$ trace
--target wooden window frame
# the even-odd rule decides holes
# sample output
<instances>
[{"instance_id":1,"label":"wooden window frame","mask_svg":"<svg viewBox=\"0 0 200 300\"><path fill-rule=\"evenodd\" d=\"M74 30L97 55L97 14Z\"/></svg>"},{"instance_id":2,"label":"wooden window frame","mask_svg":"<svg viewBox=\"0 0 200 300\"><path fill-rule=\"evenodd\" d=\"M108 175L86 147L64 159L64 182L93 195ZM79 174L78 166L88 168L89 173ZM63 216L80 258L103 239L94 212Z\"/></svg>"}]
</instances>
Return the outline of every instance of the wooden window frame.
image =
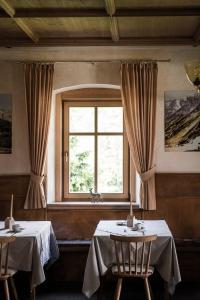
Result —
<instances>
[{"instance_id":1,"label":"wooden window frame","mask_svg":"<svg viewBox=\"0 0 200 300\"><path fill-rule=\"evenodd\" d=\"M104 136L109 135L122 136L123 138L123 193L102 193L102 200L116 201L124 199L128 199L128 155L128 142L124 131L124 129L122 133L112 132L101 133L97 132L97 117L96 115L97 111L97 107L120 107L122 106L120 101L96 101L92 100L88 101L75 101L65 100L63 102L63 151L64 155L63 159L63 196L64 200L68 201L73 201L79 199L90 200L90 193L70 193L68 184L64 184L69 182L69 164L65 157L69 152L69 141L68 137L71 135L78 135L85 136L90 135L94 136L95 146L95 181L94 185L97 186L97 136ZM70 133L69 128L69 107L95 107L95 128L94 132L84 133ZM68 138L64 138L65 136Z\"/></svg>"},{"instance_id":2,"label":"wooden window frame","mask_svg":"<svg viewBox=\"0 0 200 300\"><path fill-rule=\"evenodd\" d=\"M88 194L76 193L76 197L71 197L72 194L70 192L70 197L65 197L64 190L64 176L63 167L65 156L63 140L63 132L64 128L63 123L64 118L63 111L63 106L70 103L76 102L78 107L83 103L89 103L93 102L97 106L101 103L105 103L104 107L105 106L113 106L114 102L119 106L121 106L121 97L120 90L103 88L84 88L82 89L72 90L58 94L57 94L56 98L55 123L55 201L58 202L66 202L66 203L71 201L75 203L85 203L92 200ZM124 175L123 181L125 185L123 196L122 194L114 194L114 198L111 194L107 197L103 197L103 202L129 202L130 198L136 204L135 190L135 179L136 175L134 166L130 159L129 150L127 139L125 131L123 133L125 147L126 159L125 167L123 171ZM124 171L126 167L127 172Z\"/></svg>"}]
</instances>

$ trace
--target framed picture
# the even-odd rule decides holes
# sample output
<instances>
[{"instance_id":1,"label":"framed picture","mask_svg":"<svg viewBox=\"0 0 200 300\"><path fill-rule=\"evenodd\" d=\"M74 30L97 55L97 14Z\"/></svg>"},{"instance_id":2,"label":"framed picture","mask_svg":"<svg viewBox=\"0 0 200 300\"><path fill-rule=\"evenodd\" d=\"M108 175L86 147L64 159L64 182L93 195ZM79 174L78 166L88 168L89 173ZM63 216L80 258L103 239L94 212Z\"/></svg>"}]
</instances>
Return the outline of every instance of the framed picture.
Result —
<instances>
[{"instance_id":1,"label":"framed picture","mask_svg":"<svg viewBox=\"0 0 200 300\"><path fill-rule=\"evenodd\" d=\"M200 94L190 91L167 91L164 98L165 108L165 151L200 151Z\"/></svg>"},{"instance_id":2,"label":"framed picture","mask_svg":"<svg viewBox=\"0 0 200 300\"><path fill-rule=\"evenodd\" d=\"M12 99L10 94L0 94L0 154L11 154L12 152Z\"/></svg>"}]
</instances>

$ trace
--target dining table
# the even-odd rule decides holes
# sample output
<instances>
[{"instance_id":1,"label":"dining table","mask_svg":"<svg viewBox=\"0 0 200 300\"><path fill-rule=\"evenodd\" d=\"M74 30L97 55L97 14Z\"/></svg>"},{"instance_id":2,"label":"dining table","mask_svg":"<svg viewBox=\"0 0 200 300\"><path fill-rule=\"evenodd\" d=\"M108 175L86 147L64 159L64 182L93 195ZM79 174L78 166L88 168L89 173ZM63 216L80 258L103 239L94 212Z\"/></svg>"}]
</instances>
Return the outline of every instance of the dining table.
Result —
<instances>
[{"instance_id":1,"label":"dining table","mask_svg":"<svg viewBox=\"0 0 200 300\"><path fill-rule=\"evenodd\" d=\"M30 272L31 276L30 285L31 291L35 292L35 288L43 282L45 281L45 276L44 267L48 262L48 266L58 259L59 253L55 235L50 221L17 221L14 223L19 224L19 232L12 231L14 230L5 229L4 221L0 221L0 236L12 236L12 235L16 237L15 241L10 244L9 251L8 265L9 267L18 271L23 271Z\"/></svg>"},{"instance_id":2,"label":"dining table","mask_svg":"<svg viewBox=\"0 0 200 300\"><path fill-rule=\"evenodd\" d=\"M178 261L174 240L171 232L165 220L136 220L136 223L140 223L139 229L137 231L137 227L127 227L125 220L101 220L98 224L93 236L90 247L86 264L83 283L82 292L89 298L99 289L101 277L106 274L107 271L115 261L114 243L110 238L110 234L132 236L147 235L157 235L157 239L152 243L151 258L150 264L154 266L167 285L167 291L169 294L173 294L176 286L181 280L181 278Z\"/></svg>"}]
</instances>

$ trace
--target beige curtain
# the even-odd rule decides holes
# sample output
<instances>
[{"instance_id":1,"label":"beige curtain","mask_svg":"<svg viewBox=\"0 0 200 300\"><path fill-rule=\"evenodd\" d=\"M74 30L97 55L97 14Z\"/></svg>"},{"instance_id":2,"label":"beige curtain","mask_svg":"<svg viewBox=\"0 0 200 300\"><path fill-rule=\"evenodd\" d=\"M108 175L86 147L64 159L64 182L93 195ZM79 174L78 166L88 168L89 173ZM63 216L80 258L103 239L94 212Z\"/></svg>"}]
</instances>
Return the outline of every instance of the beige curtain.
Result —
<instances>
[{"instance_id":1,"label":"beige curtain","mask_svg":"<svg viewBox=\"0 0 200 300\"><path fill-rule=\"evenodd\" d=\"M52 91L54 67L54 64L36 63L25 64L25 87L27 108L29 139L30 152L31 172L30 181L25 202L24 208L29 209L38 209L46 207L46 201L43 184L44 176L44 168L46 156L48 133L50 117L51 105Z\"/></svg>"},{"instance_id":2,"label":"beige curtain","mask_svg":"<svg viewBox=\"0 0 200 300\"><path fill-rule=\"evenodd\" d=\"M140 193L141 201L141 208L149 210L156 210L155 178L154 153L155 135L156 113L157 74L157 64L154 62L137 62L135 63L123 63L121 66L121 82L122 100L124 111L125 126L127 133L131 156L133 160L136 169L141 179Z\"/></svg>"}]
</instances>

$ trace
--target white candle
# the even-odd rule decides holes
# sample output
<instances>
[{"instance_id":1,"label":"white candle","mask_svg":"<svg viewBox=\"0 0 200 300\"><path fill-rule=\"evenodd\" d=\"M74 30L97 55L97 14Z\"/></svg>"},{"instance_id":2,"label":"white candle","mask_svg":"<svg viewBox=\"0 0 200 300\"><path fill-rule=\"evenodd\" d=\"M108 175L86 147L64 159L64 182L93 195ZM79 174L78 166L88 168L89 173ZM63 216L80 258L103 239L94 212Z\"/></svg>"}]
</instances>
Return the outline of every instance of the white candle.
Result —
<instances>
[{"instance_id":1,"label":"white candle","mask_svg":"<svg viewBox=\"0 0 200 300\"><path fill-rule=\"evenodd\" d=\"M13 193L11 196L10 212L10 218L12 218L13 214Z\"/></svg>"},{"instance_id":2,"label":"white candle","mask_svg":"<svg viewBox=\"0 0 200 300\"><path fill-rule=\"evenodd\" d=\"M133 215L133 208L132 197L130 200L130 215Z\"/></svg>"}]
</instances>

